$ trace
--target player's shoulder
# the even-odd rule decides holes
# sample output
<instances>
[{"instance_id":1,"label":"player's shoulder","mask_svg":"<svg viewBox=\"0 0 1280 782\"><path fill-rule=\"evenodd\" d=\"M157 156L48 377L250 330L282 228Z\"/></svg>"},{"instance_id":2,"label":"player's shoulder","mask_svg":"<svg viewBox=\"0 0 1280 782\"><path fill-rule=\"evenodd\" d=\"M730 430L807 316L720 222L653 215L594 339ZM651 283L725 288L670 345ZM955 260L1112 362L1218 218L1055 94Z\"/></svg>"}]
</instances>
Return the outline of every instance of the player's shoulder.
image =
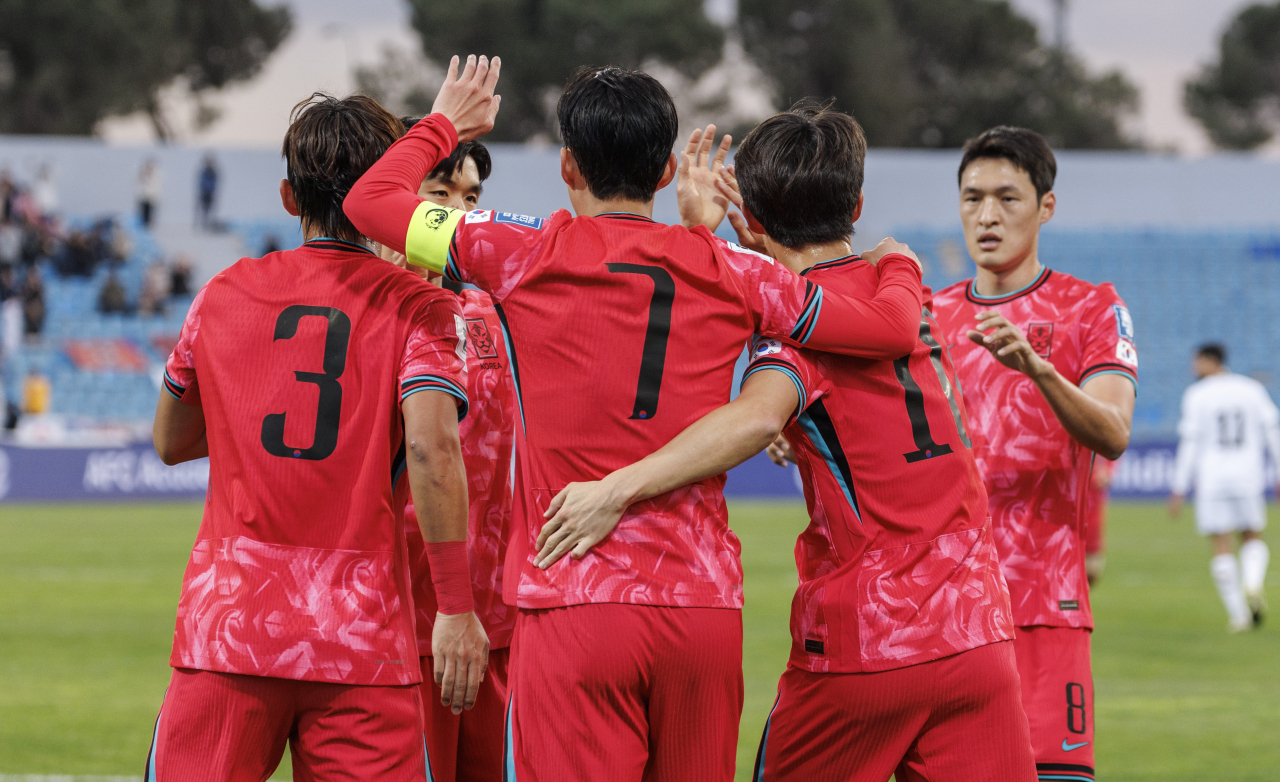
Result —
<instances>
[{"instance_id":1,"label":"player's shoulder","mask_svg":"<svg viewBox=\"0 0 1280 782\"><path fill-rule=\"evenodd\" d=\"M566 210L556 210L549 218L496 210L475 210L465 213L462 219L462 224L473 230L488 227L511 229L520 229L532 232L541 232L545 230L557 228L569 222L572 218Z\"/></svg>"},{"instance_id":2,"label":"player's shoulder","mask_svg":"<svg viewBox=\"0 0 1280 782\"><path fill-rule=\"evenodd\" d=\"M475 288L465 288L458 295L464 314L469 318L484 317L495 313L494 301L488 293Z\"/></svg>"},{"instance_id":3,"label":"player's shoulder","mask_svg":"<svg viewBox=\"0 0 1280 782\"><path fill-rule=\"evenodd\" d=\"M1113 284L1109 282L1093 283L1058 270L1051 270L1045 282L1043 294L1061 301L1077 301L1084 307L1099 307L1113 305L1125 306L1124 302Z\"/></svg>"},{"instance_id":4,"label":"player's shoulder","mask_svg":"<svg viewBox=\"0 0 1280 782\"><path fill-rule=\"evenodd\" d=\"M802 273L806 278L825 285L833 283L864 282L871 281L874 286L879 277L875 266L856 255L852 255L817 263L807 269Z\"/></svg>"},{"instance_id":5,"label":"player's shoulder","mask_svg":"<svg viewBox=\"0 0 1280 782\"><path fill-rule=\"evenodd\" d=\"M735 242L724 239L699 226L693 229L674 234L682 238L687 237L694 242L707 245L717 257L723 258L736 266L743 266L776 263L775 259L765 254L747 248Z\"/></svg>"},{"instance_id":6,"label":"player's shoulder","mask_svg":"<svg viewBox=\"0 0 1280 782\"><path fill-rule=\"evenodd\" d=\"M965 301L973 279L969 278L949 285L934 293L933 298L935 308L939 309L955 307Z\"/></svg>"}]
</instances>

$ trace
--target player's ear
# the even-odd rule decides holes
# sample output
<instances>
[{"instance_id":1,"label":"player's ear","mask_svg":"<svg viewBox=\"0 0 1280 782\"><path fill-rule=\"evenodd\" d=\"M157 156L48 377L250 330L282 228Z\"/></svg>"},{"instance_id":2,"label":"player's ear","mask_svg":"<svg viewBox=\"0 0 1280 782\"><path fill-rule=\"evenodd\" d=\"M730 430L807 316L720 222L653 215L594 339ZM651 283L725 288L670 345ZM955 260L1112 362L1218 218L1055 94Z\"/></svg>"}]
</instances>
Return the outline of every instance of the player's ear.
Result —
<instances>
[{"instance_id":1,"label":"player's ear","mask_svg":"<svg viewBox=\"0 0 1280 782\"><path fill-rule=\"evenodd\" d=\"M852 214L851 222L856 223L860 217L864 206L864 198L865 194L864 191L859 191L857 202Z\"/></svg>"},{"instance_id":2,"label":"player's ear","mask_svg":"<svg viewBox=\"0 0 1280 782\"><path fill-rule=\"evenodd\" d=\"M1056 207L1056 197L1052 190L1043 196L1040 203L1040 224L1046 223L1053 217Z\"/></svg>"},{"instance_id":3,"label":"player's ear","mask_svg":"<svg viewBox=\"0 0 1280 782\"><path fill-rule=\"evenodd\" d=\"M767 235L767 233L762 225L744 205L741 210L751 231L760 235Z\"/></svg>"},{"instance_id":4,"label":"player's ear","mask_svg":"<svg viewBox=\"0 0 1280 782\"><path fill-rule=\"evenodd\" d=\"M583 184L576 160L571 151L567 148L561 148L560 153L560 167L562 180L571 190L582 189Z\"/></svg>"},{"instance_id":5,"label":"player's ear","mask_svg":"<svg viewBox=\"0 0 1280 782\"><path fill-rule=\"evenodd\" d=\"M280 183L279 190L282 204L286 212L292 216L296 217L300 216L300 212L297 206L292 189L287 179L282 179Z\"/></svg>"},{"instance_id":6,"label":"player's ear","mask_svg":"<svg viewBox=\"0 0 1280 782\"><path fill-rule=\"evenodd\" d=\"M678 167L677 156L674 153L670 154L662 176L655 190L661 190L667 186L674 180Z\"/></svg>"}]
</instances>

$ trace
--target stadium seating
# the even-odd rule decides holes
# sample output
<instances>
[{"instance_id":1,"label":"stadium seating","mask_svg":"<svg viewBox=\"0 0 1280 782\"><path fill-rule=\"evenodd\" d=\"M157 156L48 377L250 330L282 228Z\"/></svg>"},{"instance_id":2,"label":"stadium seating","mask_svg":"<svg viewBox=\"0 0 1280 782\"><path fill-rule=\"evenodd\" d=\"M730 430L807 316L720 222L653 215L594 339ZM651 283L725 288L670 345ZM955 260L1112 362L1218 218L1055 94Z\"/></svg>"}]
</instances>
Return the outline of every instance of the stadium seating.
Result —
<instances>
[{"instance_id":1,"label":"stadium seating","mask_svg":"<svg viewBox=\"0 0 1280 782\"><path fill-rule=\"evenodd\" d=\"M1112 281L1130 308L1135 325L1140 362L1140 388L1135 413L1133 439L1137 442L1171 438L1176 432L1182 391L1191 383L1190 360L1196 345L1218 340L1228 347L1231 369L1263 381L1274 398L1280 399L1280 357L1272 349L1280 314L1280 233L1239 231L1046 230L1041 234L1040 258L1048 266L1096 283ZM895 237L908 243L925 260L926 280L935 290L973 275L961 232L906 228L894 232Z\"/></svg>"}]
</instances>

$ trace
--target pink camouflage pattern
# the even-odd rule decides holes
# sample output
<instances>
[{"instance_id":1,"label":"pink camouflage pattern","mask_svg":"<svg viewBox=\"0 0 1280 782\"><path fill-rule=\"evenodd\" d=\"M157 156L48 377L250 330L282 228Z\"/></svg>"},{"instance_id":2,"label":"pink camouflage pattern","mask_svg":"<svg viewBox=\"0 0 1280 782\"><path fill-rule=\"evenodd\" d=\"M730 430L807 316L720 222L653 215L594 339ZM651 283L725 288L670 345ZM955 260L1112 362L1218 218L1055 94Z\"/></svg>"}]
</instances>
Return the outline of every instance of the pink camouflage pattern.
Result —
<instances>
[{"instance_id":1,"label":"pink camouflage pattern","mask_svg":"<svg viewBox=\"0 0 1280 782\"><path fill-rule=\"evenodd\" d=\"M510 646L517 610L502 600L502 577L512 509L511 499L515 428L518 424L517 402L500 323L490 297L483 292L467 289L460 296L467 329L468 398L472 406L459 428L469 493L468 554L476 611L488 635L491 650ZM405 519L413 583L419 655L430 656L432 630L437 607L424 548L413 507L408 505Z\"/></svg>"},{"instance_id":2,"label":"pink camouflage pattern","mask_svg":"<svg viewBox=\"0 0 1280 782\"><path fill-rule=\"evenodd\" d=\"M957 369L959 383L969 413L974 452L984 475L1001 567L1009 586L1016 626L1093 627L1085 567L1084 501L1093 455L1069 437L1030 378L998 363L989 352L966 337L980 311L996 310L1024 331L1037 353L1052 363L1063 377L1079 386L1102 373L1118 373L1137 383L1137 360L1132 321L1122 299L1111 284L1095 285L1047 268L1028 288L1005 297L984 300L972 291L972 280L954 284L935 296L936 316Z\"/></svg>"}]
</instances>

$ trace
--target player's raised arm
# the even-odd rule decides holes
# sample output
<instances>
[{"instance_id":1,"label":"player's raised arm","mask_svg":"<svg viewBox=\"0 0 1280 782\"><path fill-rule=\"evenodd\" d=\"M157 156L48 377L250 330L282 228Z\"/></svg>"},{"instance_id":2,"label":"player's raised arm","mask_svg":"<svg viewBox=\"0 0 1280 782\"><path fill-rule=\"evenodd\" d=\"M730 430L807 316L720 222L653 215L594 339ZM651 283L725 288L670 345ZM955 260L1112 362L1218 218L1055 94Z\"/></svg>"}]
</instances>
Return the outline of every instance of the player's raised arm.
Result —
<instances>
[{"instance_id":1,"label":"player's raised arm","mask_svg":"<svg viewBox=\"0 0 1280 782\"><path fill-rule=\"evenodd\" d=\"M501 99L494 92L500 69L500 60L471 55L459 76L457 56L453 58L432 112L395 143L353 186L343 204L344 212L361 234L404 254L416 213L424 208L441 210L446 217L432 227L440 235L449 234L463 214L455 210L445 210L425 202L417 193L420 184L440 160L448 156L459 141L470 140L491 131ZM438 268L425 263L437 271L443 270L444 260L440 260ZM443 242L447 251L448 237Z\"/></svg>"},{"instance_id":2,"label":"player's raised arm","mask_svg":"<svg viewBox=\"0 0 1280 782\"><path fill-rule=\"evenodd\" d=\"M534 563L545 570L569 552L576 560L610 534L630 505L731 469L757 454L776 439L792 415L804 404L800 382L792 372L755 372L744 380L740 396L696 421L659 450L631 465L613 472L600 481L568 484L553 500L546 514L547 520L537 540L539 551Z\"/></svg>"}]
</instances>

